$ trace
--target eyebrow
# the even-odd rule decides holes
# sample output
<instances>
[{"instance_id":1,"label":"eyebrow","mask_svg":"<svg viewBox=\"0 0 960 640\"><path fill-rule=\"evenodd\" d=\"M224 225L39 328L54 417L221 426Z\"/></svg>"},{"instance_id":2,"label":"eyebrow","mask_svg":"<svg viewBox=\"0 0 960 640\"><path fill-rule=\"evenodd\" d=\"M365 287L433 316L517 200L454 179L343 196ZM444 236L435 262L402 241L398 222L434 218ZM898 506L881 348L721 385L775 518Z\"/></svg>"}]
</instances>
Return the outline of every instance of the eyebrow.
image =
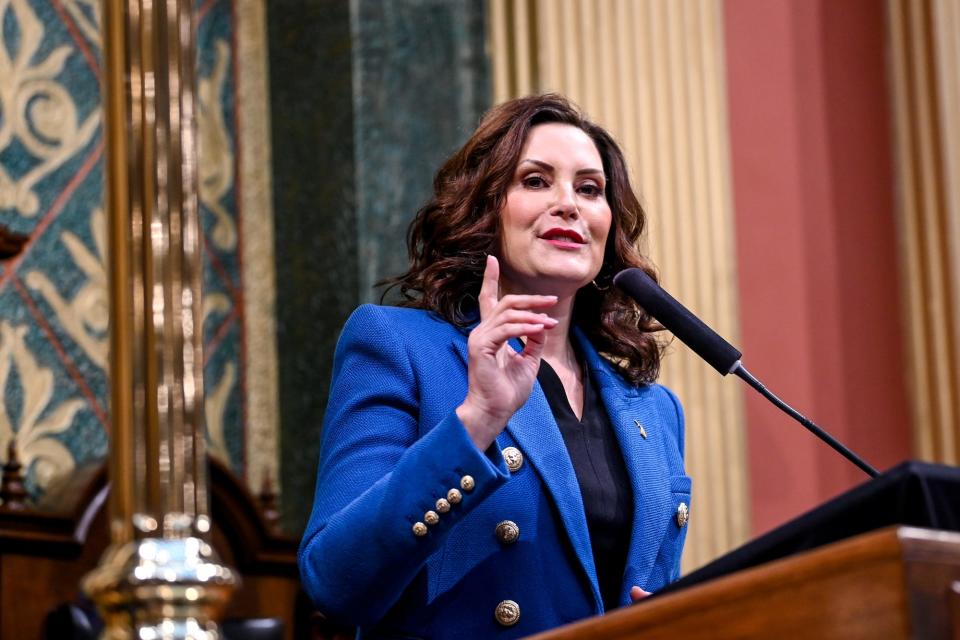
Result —
<instances>
[{"instance_id":1,"label":"eyebrow","mask_svg":"<svg viewBox=\"0 0 960 640\"><path fill-rule=\"evenodd\" d=\"M526 158L521 160L518 165L525 163L531 163L538 166L546 171L552 172L556 169L553 166L546 162L530 158ZM603 170L592 168L584 168L575 172L575 175L590 174L598 174L606 179Z\"/></svg>"}]
</instances>

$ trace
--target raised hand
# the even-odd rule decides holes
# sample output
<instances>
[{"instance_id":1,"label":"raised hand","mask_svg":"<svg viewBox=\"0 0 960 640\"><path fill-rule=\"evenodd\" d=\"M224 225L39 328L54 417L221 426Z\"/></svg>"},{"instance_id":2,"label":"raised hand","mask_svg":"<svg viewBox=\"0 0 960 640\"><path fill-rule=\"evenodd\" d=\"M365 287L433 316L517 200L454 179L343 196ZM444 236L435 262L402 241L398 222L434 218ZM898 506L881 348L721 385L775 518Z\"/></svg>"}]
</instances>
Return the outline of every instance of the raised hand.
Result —
<instances>
[{"instance_id":1,"label":"raised hand","mask_svg":"<svg viewBox=\"0 0 960 640\"><path fill-rule=\"evenodd\" d=\"M555 296L531 295L509 295L499 298L499 265L496 257L488 256L479 297L480 322L472 331L468 340L468 394L456 411L475 444L482 450L486 449L503 429L514 412L525 403L530 394L539 369L545 338L545 331L555 326L558 321L536 310L549 308L558 302ZM526 345L520 353L508 344L510 338L526 337Z\"/></svg>"}]
</instances>

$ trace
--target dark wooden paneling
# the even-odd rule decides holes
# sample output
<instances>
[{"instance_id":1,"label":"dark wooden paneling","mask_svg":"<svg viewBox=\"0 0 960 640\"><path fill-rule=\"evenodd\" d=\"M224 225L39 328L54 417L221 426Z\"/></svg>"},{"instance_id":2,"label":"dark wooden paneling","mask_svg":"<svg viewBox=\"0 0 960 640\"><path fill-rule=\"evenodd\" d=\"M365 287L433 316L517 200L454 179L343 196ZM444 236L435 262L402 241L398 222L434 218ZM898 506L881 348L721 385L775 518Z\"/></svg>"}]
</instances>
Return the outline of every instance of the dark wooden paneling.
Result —
<instances>
[{"instance_id":1,"label":"dark wooden paneling","mask_svg":"<svg viewBox=\"0 0 960 640\"><path fill-rule=\"evenodd\" d=\"M27 511L11 512L0 509L0 639L41 640L45 616L58 605L83 599L79 586L82 577L94 568L110 542L106 509L106 473L103 467L81 469L63 483L61 490L54 489L43 503ZM216 461L211 461L211 492L212 542L225 564L237 570L243 582L228 606L226 617L277 617L284 620L287 639L307 637L310 621L310 608L300 586L296 560L297 541L274 532L260 514L255 499L230 471Z\"/></svg>"}]
</instances>

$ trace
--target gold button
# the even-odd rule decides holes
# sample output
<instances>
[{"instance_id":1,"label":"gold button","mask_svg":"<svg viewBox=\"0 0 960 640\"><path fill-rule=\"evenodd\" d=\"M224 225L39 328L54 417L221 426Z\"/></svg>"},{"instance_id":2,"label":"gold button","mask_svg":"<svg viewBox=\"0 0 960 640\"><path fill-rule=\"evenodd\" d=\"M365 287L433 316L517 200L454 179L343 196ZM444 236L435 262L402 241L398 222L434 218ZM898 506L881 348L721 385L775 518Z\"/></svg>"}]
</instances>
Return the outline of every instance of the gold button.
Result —
<instances>
[{"instance_id":1,"label":"gold button","mask_svg":"<svg viewBox=\"0 0 960 640\"><path fill-rule=\"evenodd\" d=\"M424 514L424 521L429 525L436 525L439 521L439 515L435 511L429 510Z\"/></svg>"},{"instance_id":2,"label":"gold button","mask_svg":"<svg viewBox=\"0 0 960 640\"><path fill-rule=\"evenodd\" d=\"M425 536L428 532L427 526L422 522L417 521L413 526L412 530L415 536L420 537Z\"/></svg>"},{"instance_id":3,"label":"gold button","mask_svg":"<svg viewBox=\"0 0 960 640\"><path fill-rule=\"evenodd\" d=\"M688 523L689 519L689 509L686 503L681 502L677 508L676 513L676 522L678 527L682 528Z\"/></svg>"},{"instance_id":4,"label":"gold button","mask_svg":"<svg viewBox=\"0 0 960 640\"><path fill-rule=\"evenodd\" d=\"M516 472L521 468L523 463L523 456L519 449L512 447L507 447L501 452L510 472Z\"/></svg>"},{"instance_id":5,"label":"gold button","mask_svg":"<svg viewBox=\"0 0 960 640\"><path fill-rule=\"evenodd\" d=\"M503 626L512 626L517 623L520 617L520 609L517 603L511 600L504 600L497 605L495 612L496 621Z\"/></svg>"},{"instance_id":6,"label":"gold button","mask_svg":"<svg viewBox=\"0 0 960 640\"><path fill-rule=\"evenodd\" d=\"M456 504L460 503L462 499L462 495L460 491L455 488L451 488L447 494L447 499L450 504Z\"/></svg>"},{"instance_id":7,"label":"gold button","mask_svg":"<svg viewBox=\"0 0 960 640\"><path fill-rule=\"evenodd\" d=\"M439 498L436 502L436 511L442 514L449 512L450 508L451 508L450 503L447 499Z\"/></svg>"},{"instance_id":8,"label":"gold button","mask_svg":"<svg viewBox=\"0 0 960 640\"><path fill-rule=\"evenodd\" d=\"M507 545L514 543L519 538L520 532L518 525L512 521L506 520L499 523L496 527L496 535L500 543Z\"/></svg>"},{"instance_id":9,"label":"gold button","mask_svg":"<svg viewBox=\"0 0 960 640\"><path fill-rule=\"evenodd\" d=\"M475 486L475 482L471 475L465 475L461 478L460 483L461 489L468 492L472 491Z\"/></svg>"}]
</instances>

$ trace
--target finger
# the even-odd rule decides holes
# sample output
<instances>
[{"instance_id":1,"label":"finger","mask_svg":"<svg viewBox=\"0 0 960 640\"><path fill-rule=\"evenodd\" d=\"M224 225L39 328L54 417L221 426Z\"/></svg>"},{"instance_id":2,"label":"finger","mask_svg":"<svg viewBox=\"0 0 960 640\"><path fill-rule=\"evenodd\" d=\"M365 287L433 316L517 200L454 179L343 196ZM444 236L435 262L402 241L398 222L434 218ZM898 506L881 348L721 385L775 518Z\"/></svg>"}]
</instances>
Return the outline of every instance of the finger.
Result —
<instances>
[{"instance_id":1,"label":"finger","mask_svg":"<svg viewBox=\"0 0 960 640\"><path fill-rule=\"evenodd\" d=\"M491 327L504 323L514 323L523 322L533 324L542 324L551 328L557 324L558 320L546 314L527 310L515 309L504 309L493 314L492 318L488 318L488 323Z\"/></svg>"},{"instance_id":2,"label":"finger","mask_svg":"<svg viewBox=\"0 0 960 640\"><path fill-rule=\"evenodd\" d=\"M502 309L537 309L548 308L556 305L558 300L557 296L551 295L531 295L509 294L498 300L498 306Z\"/></svg>"},{"instance_id":3,"label":"finger","mask_svg":"<svg viewBox=\"0 0 960 640\"><path fill-rule=\"evenodd\" d=\"M630 597L633 602L637 602L651 595L651 593L646 591L642 589L638 586L633 586L630 591Z\"/></svg>"},{"instance_id":4,"label":"finger","mask_svg":"<svg viewBox=\"0 0 960 640\"><path fill-rule=\"evenodd\" d=\"M478 298L479 309L481 319L485 318L492 313L498 302L499 298L499 265L497 259L492 255L488 255L486 262L485 269Z\"/></svg>"},{"instance_id":5,"label":"finger","mask_svg":"<svg viewBox=\"0 0 960 640\"><path fill-rule=\"evenodd\" d=\"M489 332L486 337L494 346L498 348L511 338L519 338L523 336L530 338L544 331L544 325L539 323L505 323L492 328Z\"/></svg>"},{"instance_id":6,"label":"finger","mask_svg":"<svg viewBox=\"0 0 960 640\"><path fill-rule=\"evenodd\" d=\"M541 359L546 339L546 331L543 331L528 335L523 351L520 355L525 359L535 362L539 367L539 360Z\"/></svg>"}]
</instances>

